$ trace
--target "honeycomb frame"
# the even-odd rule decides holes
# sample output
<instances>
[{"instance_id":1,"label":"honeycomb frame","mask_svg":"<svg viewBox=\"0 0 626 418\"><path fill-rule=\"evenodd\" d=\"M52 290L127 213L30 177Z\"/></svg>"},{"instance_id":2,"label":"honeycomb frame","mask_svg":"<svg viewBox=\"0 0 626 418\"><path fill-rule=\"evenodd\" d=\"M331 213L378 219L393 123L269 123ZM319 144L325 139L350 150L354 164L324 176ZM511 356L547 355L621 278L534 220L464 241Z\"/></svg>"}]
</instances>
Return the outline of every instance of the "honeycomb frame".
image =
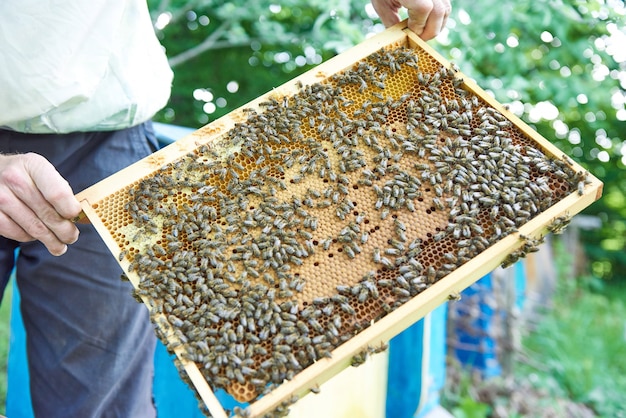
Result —
<instances>
[{"instance_id":1,"label":"honeycomb frame","mask_svg":"<svg viewBox=\"0 0 626 418\"><path fill-rule=\"evenodd\" d=\"M545 234L560 231L573 216L600 197L603 184L516 117L406 28L405 21L375 36L76 195L83 209L135 288L137 296L150 310L157 335L175 355L182 374L214 417L229 416L213 393L219 387L249 406L235 410L235 415L258 416L277 411L370 353L379 351L387 341L490 271L535 250ZM220 298L237 300L235 306L273 305L266 318L240 316L244 308L216 315L207 305L197 272L208 265L219 275ZM498 172L515 195L530 194L534 198L510 203L503 189L494 190ZM208 351L225 344L206 343L231 340L238 354L227 358ZM495 175L483 187L467 170L475 166ZM258 341L260 323L270 327L267 336L249 354L243 341ZM405 139L417 135L425 145L419 149ZM502 160L518 157L514 174ZM198 320L207 331L197 341L189 333L199 332ZM258 372L267 361L274 377ZM191 253L193 266L178 271ZM273 134L264 139L258 131L271 127ZM207 228L191 228L200 217ZM253 290L263 288L263 297L254 297ZM478 124L479 118L492 121L487 126ZM346 127L345 121L366 120ZM216 259L225 249L229 256ZM332 111L323 107L332 100ZM212 317L216 326L206 328ZM222 242L219 248L206 242ZM285 365L273 365L284 357ZM236 358L236 368L227 365Z\"/></svg>"}]
</instances>

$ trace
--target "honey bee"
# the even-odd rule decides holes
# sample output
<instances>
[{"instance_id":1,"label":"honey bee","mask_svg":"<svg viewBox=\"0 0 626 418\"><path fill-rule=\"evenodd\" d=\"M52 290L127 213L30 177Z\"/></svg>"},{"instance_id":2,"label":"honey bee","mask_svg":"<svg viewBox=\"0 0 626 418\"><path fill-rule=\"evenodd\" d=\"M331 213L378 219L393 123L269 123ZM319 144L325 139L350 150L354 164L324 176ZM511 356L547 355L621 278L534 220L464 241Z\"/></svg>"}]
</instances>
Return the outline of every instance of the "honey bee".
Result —
<instances>
[{"instance_id":1,"label":"honey bee","mask_svg":"<svg viewBox=\"0 0 626 418\"><path fill-rule=\"evenodd\" d=\"M461 299L461 295L457 292L451 292L448 297L448 300L451 301L457 301Z\"/></svg>"}]
</instances>

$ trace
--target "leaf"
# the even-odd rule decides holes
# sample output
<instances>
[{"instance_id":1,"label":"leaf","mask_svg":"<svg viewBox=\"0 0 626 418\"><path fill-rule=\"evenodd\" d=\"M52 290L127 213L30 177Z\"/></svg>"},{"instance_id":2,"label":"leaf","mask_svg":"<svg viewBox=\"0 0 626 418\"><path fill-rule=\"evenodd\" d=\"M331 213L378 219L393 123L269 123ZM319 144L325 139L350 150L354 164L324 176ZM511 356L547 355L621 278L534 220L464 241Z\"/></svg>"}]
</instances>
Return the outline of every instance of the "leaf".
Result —
<instances>
[{"instance_id":1,"label":"leaf","mask_svg":"<svg viewBox=\"0 0 626 418\"><path fill-rule=\"evenodd\" d=\"M490 410L490 406L475 400L468 396L462 398L460 402L458 407L454 408L453 415L457 418L486 418L488 415Z\"/></svg>"}]
</instances>

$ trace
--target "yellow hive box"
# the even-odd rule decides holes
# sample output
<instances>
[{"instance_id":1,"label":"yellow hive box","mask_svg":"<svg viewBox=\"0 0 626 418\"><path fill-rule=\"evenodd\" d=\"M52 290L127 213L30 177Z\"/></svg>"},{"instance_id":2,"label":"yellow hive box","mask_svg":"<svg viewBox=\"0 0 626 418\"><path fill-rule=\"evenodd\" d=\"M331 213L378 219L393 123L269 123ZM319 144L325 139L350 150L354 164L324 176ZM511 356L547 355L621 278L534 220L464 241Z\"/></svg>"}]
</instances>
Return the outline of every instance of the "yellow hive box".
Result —
<instances>
[{"instance_id":1,"label":"yellow hive box","mask_svg":"<svg viewBox=\"0 0 626 418\"><path fill-rule=\"evenodd\" d=\"M182 373L215 418L228 416L213 394L221 388L249 406L233 412L244 416L280 415L289 404L348 366L360 364L368 354L376 352L391 338L497 266L509 264L535 249L547 232L559 232L574 215L600 197L603 185L460 73L401 23L78 194L83 209L123 268L150 312L160 338L177 357Z\"/></svg>"}]
</instances>

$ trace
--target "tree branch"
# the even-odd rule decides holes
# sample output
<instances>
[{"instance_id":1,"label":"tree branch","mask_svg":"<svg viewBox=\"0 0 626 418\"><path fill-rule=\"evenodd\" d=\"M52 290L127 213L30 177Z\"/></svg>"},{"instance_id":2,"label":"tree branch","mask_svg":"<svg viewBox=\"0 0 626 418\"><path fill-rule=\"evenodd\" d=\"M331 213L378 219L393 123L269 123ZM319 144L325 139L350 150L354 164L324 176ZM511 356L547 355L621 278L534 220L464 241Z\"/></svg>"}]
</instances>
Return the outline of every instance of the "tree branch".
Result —
<instances>
[{"instance_id":1,"label":"tree branch","mask_svg":"<svg viewBox=\"0 0 626 418\"><path fill-rule=\"evenodd\" d=\"M230 25L229 22L224 22L201 43L173 57L168 60L170 66L173 68L195 57L208 50L223 48L231 46L235 46L234 44L226 41L218 42L219 37L227 30Z\"/></svg>"},{"instance_id":2,"label":"tree branch","mask_svg":"<svg viewBox=\"0 0 626 418\"><path fill-rule=\"evenodd\" d=\"M170 11L171 16L170 20L168 24L175 23L189 11L199 4L199 0L189 0L182 6L174 9ZM166 12L170 7L170 0L161 0L157 9L152 15L153 25L157 34L163 31L155 27L156 21L161 14Z\"/></svg>"},{"instance_id":3,"label":"tree branch","mask_svg":"<svg viewBox=\"0 0 626 418\"><path fill-rule=\"evenodd\" d=\"M172 18L170 22L171 23L177 22L179 20L184 16L185 16L188 11L192 10L201 2L198 0L188 0L183 6L176 9L172 12Z\"/></svg>"}]
</instances>

